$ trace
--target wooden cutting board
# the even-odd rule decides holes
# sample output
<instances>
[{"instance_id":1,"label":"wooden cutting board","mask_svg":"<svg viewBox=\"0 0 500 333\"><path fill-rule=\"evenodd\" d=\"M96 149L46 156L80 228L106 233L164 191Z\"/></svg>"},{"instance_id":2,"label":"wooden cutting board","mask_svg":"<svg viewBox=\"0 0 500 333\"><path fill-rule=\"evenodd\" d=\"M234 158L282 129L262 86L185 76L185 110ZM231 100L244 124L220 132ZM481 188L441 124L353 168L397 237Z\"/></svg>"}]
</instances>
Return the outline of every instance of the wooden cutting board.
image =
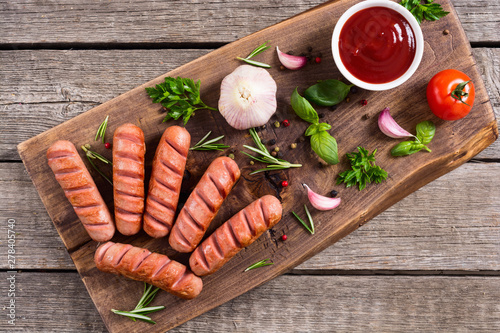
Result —
<instances>
[{"instance_id":1,"label":"wooden cutting board","mask_svg":"<svg viewBox=\"0 0 500 333\"><path fill-rule=\"evenodd\" d=\"M250 171L262 166L249 164L249 159L240 152L245 144L253 145L247 131L237 131L228 126L218 112L198 111L186 126L194 144L211 129L214 135L225 135L224 142L233 148L224 152L191 152L188 157L187 170L181 194L181 203L185 200L211 161L219 155L233 152L242 171L242 177L223 205L210 230L214 229L257 197L267 194L277 195L283 203L284 213L282 221L248 248L242 251L214 275L203 278L204 289L198 298L188 301L179 299L165 292L159 294L153 304L166 306L166 310L151 315L157 324L153 326L143 322L134 322L111 313L110 308L131 310L142 294L142 283L98 271L92 261L97 244L89 238L47 165L45 154L48 147L58 139L68 139L78 147L87 143L110 159L111 152L93 141L96 130L107 114L111 117L106 135L109 142L114 129L126 122L131 122L141 127L145 133L147 149L146 159L148 173L158 141L165 128L177 122L161 123L164 115L159 104L152 104L144 89L163 81L163 75L18 145L18 151L48 212L108 329L112 332L163 332L207 311L289 270L353 231L390 206L429 182L461 165L493 142L498 136L497 123L483 83L470 50L469 43L449 0L442 0L443 8L452 13L437 22L423 22L425 49L421 65L413 77L400 87L386 92L361 91L349 96L350 101L341 103L334 111L320 107L315 108L332 127L331 134L338 140L341 162L334 166L324 165L311 150L308 140L300 140L308 124L296 117L289 104L291 94L297 85L300 93L318 80L341 77L332 60L330 41L334 25L343 12L358 1L344 1L330 2L225 46L164 75L189 77L202 82L202 100L209 105L217 106L221 79L241 64L234 57L245 56L255 47L268 40L273 47L277 45L285 52L290 50L298 54L313 48L312 55L322 57L321 64L311 63L299 71L280 70L275 50L267 50L256 59L273 65L269 71L278 84L278 111L260 134L265 140L275 139L286 161L304 164L302 168L249 176ZM430 112L425 97L426 84L435 73L448 67L462 70L470 76L476 87L476 101L471 113L464 119L453 122L441 121ZM377 114L388 105L393 116L402 127L413 132L417 123L432 119L438 128L430 146L432 153L421 152L407 157L396 158L390 157L390 149L401 140L390 139L381 133L377 126ZM377 149L377 163L390 173L388 180L379 185L370 185L363 191L334 184L336 176L349 166L344 154L353 151L360 145L371 151ZM293 210L304 216L303 205L309 201L300 183L306 183L317 192L325 194L334 189L338 191L343 203L336 209L325 213L311 209L317 232L312 236L289 214ZM168 245L167 239L152 239L142 232L134 237L115 236L113 241L130 243L159 252L186 263L188 256L175 253ZM94 170L90 169L105 200L112 207L112 188ZM249 265L267 257L275 265L244 272ZM271 123L289 118L292 126L276 128ZM286 178L291 185L283 189L278 185ZM289 237L285 243L279 239L284 232ZM368 100L368 106L360 106L361 99ZM288 148L294 142L298 144L297 150ZM450 30L448 36L441 33L446 29Z\"/></svg>"}]
</instances>

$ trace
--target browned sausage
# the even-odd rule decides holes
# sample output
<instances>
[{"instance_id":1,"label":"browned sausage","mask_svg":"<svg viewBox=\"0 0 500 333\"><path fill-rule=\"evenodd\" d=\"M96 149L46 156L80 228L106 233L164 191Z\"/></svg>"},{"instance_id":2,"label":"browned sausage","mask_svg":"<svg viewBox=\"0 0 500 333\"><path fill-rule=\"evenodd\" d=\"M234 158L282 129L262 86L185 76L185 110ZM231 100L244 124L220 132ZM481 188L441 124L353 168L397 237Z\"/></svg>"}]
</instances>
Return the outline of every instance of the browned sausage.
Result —
<instances>
[{"instance_id":1,"label":"browned sausage","mask_svg":"<svg viewBox=\"0 0 500 333\"><path fill-rule=\"evenodd\" d=\"M201 243L195 250L190 257L189 263L192 271L198 276L202 276L214 273L216 271L241 250L251 244L262 234L280 221L282 214L282 208L281 204L277 198L271 195L267 195L256 200L232 217L222 225L210 236Z\"/></svg>"},{"instance_id":2,"label":"browned sausage","mask_svg":"<svg viewBox=\"0 0 500 333\"><path fill-rule=\"evenodd\" d=\"M240 176L240 171L237 164L231 159L227 157L219 157L212 162L196 186L183 207L173 227L169 237L169 242L172 248L180 252L192 252L202 239L208 227L220 208L223 202Z\"/></svg>"},{"instance_id":3,"label":"browned sausage","mask_svg":"<svg viewBox=\"0 0 500 333\"><path fill-rule=\"evenodd\" d=\"M118 231L124 235L133 235L139 232L141 228L142 217L144 210L144 157L146 148L144 140L144 133L140 128L132 124L127 123L122 125L115 130L113 138L113 180L114 194L115 220Z\"/></svg>"},{"instance_id":4,"label":"browned sausage","mask_svg":"<svg viewBox=\"0 0 500 333\"><path fill-rule=\"evenodd\" d=\"M126 244L108 242L103 244L96 250L94 258L96 266L101 271L124 276L134 280L142 281L151 284L179 297L186 299L191 299L197 296L201 292L203 285L202 280L196 276L185 266L180 263L170 259L165 255L150 252L149 250Z\"/></svg>"},{"instance_id":5,"label":"browned sausage","mask_svg":"<svg viewBox=\"0 0 500 333\"><path fill-rule=\"evenodd\" d=\"M98 242L108 241L113 237L115 230L115 226L112 217L91 176L84 164L75 147L70 141L61 140L54 143L47 151L48 164L51 169L78 217L92 239Z\"/></svg>"},{"instance_id":6,"label":"browned sausage","mask_svg":"<svg viewBox=\"0 0 500 333\"><path fill-rule=\"evenodd\" d=\"M144 230L152 237L157 238L166 236L170 231L173 223L177 206L190 143L190 135L185 128L177 126L171 126L166 129L158 145L153 162L151 179L150 180L145 212L144 217Z\"/></svg>"}]
</instances>

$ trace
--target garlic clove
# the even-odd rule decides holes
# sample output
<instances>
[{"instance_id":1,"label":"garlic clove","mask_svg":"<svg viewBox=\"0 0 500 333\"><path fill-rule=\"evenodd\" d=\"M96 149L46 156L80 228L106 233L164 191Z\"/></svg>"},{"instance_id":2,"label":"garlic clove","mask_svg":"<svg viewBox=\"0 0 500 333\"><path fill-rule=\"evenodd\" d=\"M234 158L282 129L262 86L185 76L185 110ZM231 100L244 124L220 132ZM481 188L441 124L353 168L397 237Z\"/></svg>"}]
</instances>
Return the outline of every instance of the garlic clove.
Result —
<instances>
[{"instance_id":1,"label":"garlic clove","mask_svg":"<svg viewBox=\"0 0 500 333\"><path fill-rule=\"evenodd\" d=\"M381 131L386 135L392 138L399 138L412 137L413 135L407 131L397 124L390 114L388 106L379 114L378 125Z\"/></svg>"},{"instance_id":2,"label":"garlic clove","mask_svg":"<svg viewBox=\"0 0 500 333\"><path fill-rule=\"evenodd\" d=\"M278 57L282 65L288 69L293 70L297 70L303 67L307 64L307 57L303 56L295 56L284 53L280 51L278 47L276 47Z\"/></svg>"},{"instance_id":3,"label":"garlic clove","mask_svg":"<svg viewBox=\"0 0 500 333\"><path fill-rule=\"evenodd\" d=\"M302 184L307 190L308 194L308 198L312 206L317 209L320 210L324 211L333 209L337 207L341 203L341 199L339 198L332 198L320 195L311 190L306 184Z\"/></svg>"},{"instance_id":4,"label":"garlic clove","mask_svg":"<svg viewBox=\"0 0 500 333\"><path fill-rule=\"evenodd\" d=\"M218 108L221 114L232 127L241 130L261 126L267 123L272 115L276 112L277 105L276 96L277 87L276 83L269 73L265 69L247 65L241 65L223 79L221 85L220 100L219 98Z\"/></svg>"}]
</instances>

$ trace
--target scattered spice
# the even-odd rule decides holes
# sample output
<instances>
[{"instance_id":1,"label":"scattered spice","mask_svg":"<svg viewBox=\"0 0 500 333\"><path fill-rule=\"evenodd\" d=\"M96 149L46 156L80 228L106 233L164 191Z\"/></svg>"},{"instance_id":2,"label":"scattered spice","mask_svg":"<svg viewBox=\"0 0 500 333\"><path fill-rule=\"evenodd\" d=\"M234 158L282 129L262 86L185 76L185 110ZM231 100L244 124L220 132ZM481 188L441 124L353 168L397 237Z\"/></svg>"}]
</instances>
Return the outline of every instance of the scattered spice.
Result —
<instances>
[{"instance_id":1,"label":"scattered spice","mask_svg":"<svg viewBox=\"0 0 500 333\"><path fill-rule=\"evenodd\" d=\"M319 64L320 62L321 64L321 58L320 57L316 57L315 60L315 62Z\"/></svg>"},{"instance_id":2,"label":"scattered spice","mask_svg":"<svg viewBox=\"0 0 500 333\"><path fill-rule=\"evenodd\" d=\"M274 151L279 152L279 150L280 150L278 146L274 148Z\"/></svg>"},{"instance_id":3,"label":"scattered spice","mask_svg":"<svg viewBox=\"0 0 500 333\"><path fill-rule=\"evenodd\" d=\"M111 148L111 144L108 142L107 141L104 145L106 149L110 149Z\"/></svg>"},{"instance_id":4,"label":"scattered spice","mask_svg":"<svg viewBox=\"0 0 500 333\"><path fill-rule=\"evenodd\" d=\"M262 129L266 129L267 127L267 125L265 124L261 126Z\"/></svg>"},{"instance_id":5,"label":"scattered spice","mask_svg":"<svg viewBox=\"0 0 500 333\"><path fill-rule=\"evenodd\" d=\"M252 160L248 163L250 163L250 165L254 165L256 163Z\"/></svg>"},{"instance_id":6,"label":"scattered spice","mask_svg":"<svg viewBox=\"0 0 500 333\"><path fill-rule=\"evenodd\" d=\"M280 65L280 70L283 70L281 71L285 70L285 67L283 65Z\"/></svg>"},{"instance_id":7,"label":"scattered spice","mask_svg":"<svg viewBox=\"0 0 500 333\"><path fill-rule=\"evenodd\" d=\"M331 111L335 111L337 109L337 105L333 105L329 107L330 112Z\"/></svg>"},{"instance_id":8,"label":"scattered spice","mask_svg":"<svg viewBox=\"0 0 500 333\"><path fill-rule=\"evenodd\" d=\"M268 144L269 142L269 145L275 145L276 144L276 140L274 139L270 139L272 140L269 140Z\"/></svg>"},{"instance_id":9,"label":"scattered spice","mask_svg":"<svg viewBox=\"0 0 500 333\"><path fill-rule=\"evenodd\" d=\"M338 192L336 190L332 190L330 193L333 198L335 198L338 194Z\"/></svg>"},{"instance_id":10,"label":"scattered spice","mask_svg":"<svg viewBox=\"0 0 500 333\"><path fill-rule=\"evenodd\" d=\"M318 116L320 119L325 117L325 114L323 113L319 113Z\"/></svg>"},{"instance_id":11,"label":"scattered spice","mask_svg":"<svg viewBox=\"0 0 500 333\"><path fill-rule=\"evenodd\" d=\"M281 236L281 240L284 241L288 240L287 239L287 235L285 234L284 234Z\"/></svg>"},{"instance_id":12,"label":"scattered spice","mask_svg":"<svg viewBox=\"0 0 500 333\"><path fill-rule=\"evenodd\" d=\"M366 101L368 100L364 99L360 101L360 103L362 106L366 106L368 102Z\"/></svg>"},{"instance_id":13,"label":"scattered spice","mask_svg":"<svg viewBox=\"0 0 500 333\"><path fill-rule=\"evenodd\" d=\"M231 153L231 154L228 155L228 157L234 160L235 156L235 155Z\"/></svg>"},{"instance_id":14,"label":"scattered spice","mask_svg":"<svg viewBox=\"0 0 500 333\"><path fill-rule=\"evenodd\" d=\"M282 123L284 127L286 127L290 126L290 124L289 120L285 119Z\"/></svg>"},{"instance_id":15,"label":"scattered spice","mask_svg":"<svg viewBox=\"0 0 500 333\"><path fill-rule=\"evenodd\" d=\"M447 29L446 28L443 32L443 35L448 35L449 34L449 30Z\"/></svg>"},{"instance_id":16,"label":"scattered spice","mask_svg":"<svg viewBox=\"0 0 500 333\"><path fill-rule=\"evenodd\" d=\"M283 187L287 187L289 184L287 183L289 182L285 180L281 182L281 186Z\"/></svg>"},{"instance_id":17,"label":"scattered spice","mask_svg":"<svg viewBox=\"0 0 500 333\"><path fill-rule=\"evenodd\" d=\"M290 146L291 149L293 149L297 148L297 144L296 143L292 143Z\"/></svg>"},{"instance_id":18,"label":"scattered spice","mask_svg":"<svg viewBox=\"0 0 500 333\"><path fill-rule=\"evenodd\" d=\"M345 101L348 103L350 102L350 98L348 96Z\"/></svg>"},{"instance_id":19,"label":"scattered spice","mask_svg":"<svg viewBox=\"0 0 500 333\"><path fill-rule=\"evenodd\" d=\"M357 86L353 86L350 88L350 92L354 94L356 94L358 92L358 88Z\"/></svg>"},{"instance_id":20,"label":"scattered spice","mask_svg":"<svg viewBox=\"0 0 500 333\"><path fill-rule=\"evenodd\" d=\"M279 121L275 121L274 124L275 127L278 128L280 127L280 122Z\"/></svg>"},{"instance_id":21,"label":"scattered spice","mask_svg":"<svg viewBox=\"0 0 500 333\"><path fill-rule=\"evenodd\" d=\"M271 154L274 158L275 157L277 156L277 152L276 151L272 151Z\"/></svg>"}]
</instances>

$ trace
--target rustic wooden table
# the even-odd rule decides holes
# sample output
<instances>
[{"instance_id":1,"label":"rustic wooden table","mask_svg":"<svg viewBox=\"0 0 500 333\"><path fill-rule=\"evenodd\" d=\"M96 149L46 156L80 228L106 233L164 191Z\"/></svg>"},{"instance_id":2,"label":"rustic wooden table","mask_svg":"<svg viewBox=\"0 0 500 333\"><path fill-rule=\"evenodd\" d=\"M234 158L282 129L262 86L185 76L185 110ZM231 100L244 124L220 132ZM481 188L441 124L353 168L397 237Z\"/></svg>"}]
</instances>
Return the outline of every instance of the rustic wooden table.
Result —
<instances>
[{"instance_id":1,"label":"rustic wooden table","mask_svg":"<svg viewBox=\"0 0 500 333\"><path fill-rule=\"evenodd\" d=\"M39 198L17 154L17 144L124 92L230 42L320 4L321 0L230 1L66 1L0 0L0 217L0 245L2 278L0 331L63 332L101 332L106 330ZM500 331L500 317L500 143L496 142L469 162L410 195L349 236L282 276L176 328L172 332L191 332L384 331ZM452 0L466 32L497 116L500 111L500 7L497 0L468 1ZM15 264L8 261L8 225L15 228ZM15 298L15 325L8 324L9 302ZM5 284L12 268L16 271L14 284ZM14 286L15 297L8 296L8 287Z\"/></svg>"}]
</instances>

